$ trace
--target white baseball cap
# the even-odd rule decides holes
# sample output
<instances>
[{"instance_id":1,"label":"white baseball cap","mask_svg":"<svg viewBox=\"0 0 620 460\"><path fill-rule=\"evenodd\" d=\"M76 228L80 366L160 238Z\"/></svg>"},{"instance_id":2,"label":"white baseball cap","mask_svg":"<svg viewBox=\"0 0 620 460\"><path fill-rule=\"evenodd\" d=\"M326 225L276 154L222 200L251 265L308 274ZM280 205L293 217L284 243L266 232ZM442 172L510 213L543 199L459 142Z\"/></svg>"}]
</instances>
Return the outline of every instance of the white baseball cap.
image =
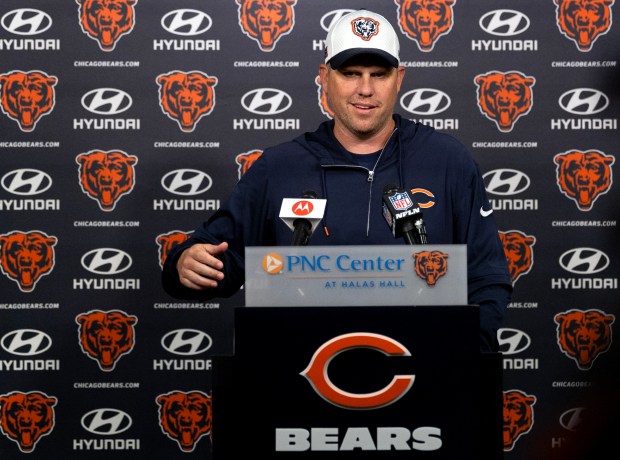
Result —
<instances>
[{"instance_id":1,"label":"white baseball cap","mask_svg":"<svg viewBox=\"0 0 620 460\"><path fill-rule=\"evenodd\" d=\"M363 9L346 14L333 24L326 37L325 62L335 69L341 66L352 57L359 54L372 54L382 57L391 67L399 67L399 42L397 34L387 19L381 15L367 10Z\"/></svg>"}]
</instances>

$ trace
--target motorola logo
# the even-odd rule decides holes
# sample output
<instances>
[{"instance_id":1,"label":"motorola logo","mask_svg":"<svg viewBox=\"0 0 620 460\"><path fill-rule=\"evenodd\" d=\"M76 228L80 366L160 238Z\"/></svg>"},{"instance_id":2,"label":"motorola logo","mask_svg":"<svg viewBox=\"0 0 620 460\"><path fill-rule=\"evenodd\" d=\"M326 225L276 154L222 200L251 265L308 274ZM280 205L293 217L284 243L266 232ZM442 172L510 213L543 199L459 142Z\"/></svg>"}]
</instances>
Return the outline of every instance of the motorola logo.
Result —
<instances>
[{"instance_id":1,"label":"motorola logo","mask_svg":"<svg viewBox=\"0 0 620 460\"><path fill-rule=\"evenodd\" d=\"M212 340L209 335L202 331L194 329L179 329L170 332L164 335L161 341L162 347L169 352L178 355L190 356L200 354L205 352L212 346Z\"/></svg>"},{"instance_id":2,"label":"motorola logo","mask_svg":"<svg viewBox=\"0 0 620 460\"><path fill-rule=\"evenodd\" d=\"M17 195L30 196L40 194L48 190L52 185L52 179L48 174L39 170L27 168L23 168L10 171L0 178L0 183L3 189L10 193Z\"/></svg>"},{"instance_id":3,"label":"motorola logo","mask_svg":"<svg viewBox=\"0 0 620 460\"><path fill-rule=\"evenodd\" d=\"M486 32L493 35L506 37L518 35L520 34L529 28L530 22L529 18L524 14L515 10L503 9L491 11L482 16L479 21L480 27Z\"/></svg>"},{"instance_id":4,"label":"motorola logo","mask_svg":"<svg viewBox=\"0 0 620 460\"><path fill-rule=\"evenodd\" d=\"M172 34L184 36L192 36L201 34L209 30L212 25L212 21L209 15L201 11L193 9L178 9L168 13L162 17L161 24L164 29Z\"/></svg>"},{"instance_id":5,"label":"motorola logo","mask_svg":"<svg viewBox=\"0 0 620 460\"><path fill-rule=\"evenodd\" d=\"M571 273L582 275L591 275L605 270L609 265L610 261L608 256L603 252L599 250L591 248L577 248L565 252L560 256L559 261L562 268Z\"/></svg>"},{"instance_id":6,"label":"motorola logo","mask_svg":"<svg viewBox=\"0 0 620 460\"><path fill-rule=\"evenodd\" d=\"M132 97L124 91L112 88L99 88L88 92L82 97L81 102L82 106L91 113L102 115L117 115L129 109L132 104Z\"/></svg>"},{"instance_id":7,"label":"motorola logo","mask_svg":"<svg viewBox=\"0 0 620 460\"><path fill-rule=\"evenodd\" d=\"M292 104L292 99L286 92L272 88L261 88L247 92L247 93L242 96L241 101L242 106L249 112L260 115L275 115L286 111Z\"/></svg>"},{"instance_id":8,"label":"motorola logo","mask_svg":"<svg viewBox=\"0 0 620 460\"><path fill-rule=\"evenodd\" d=\"M505 355L510 355L517 354L527 349L531 343L530 337L525 333L517 329L507 328L500 328L497 333L497 336L500 347L500 352Z\"/></svg>"},{"instance_id":9,"label":"motorola logo","mask_svg":"<svg viewBox=\"0 0 620 460\"><path fill-rule=\"evenodd\" d=\"M609 98L602 92L594 89L586 88L578 88L566 92L561 95L558 101L561 108L567 112L577 115L593 115L603 111L609 106Z\"/></svg>"},{"instance_id":10,"label":"motorola logo","mask_svg":"<svg viewBox=\"0 0 620 460\"><path fill-rule=\"evenodd\" d=\"M102 275L115 275L123 272L130 268L132 264L132 259L126 252L112 248L97 248L99 249L92 250L83 255L81 259L81 264L89 272Z\"/></svg>"},{"instance_id":11,"label":"motorola logo","mask_svg":"<svg viewBox=\"0 0 620 460\"><path fill-rule=\"evenodd\" d=\"M0 346L6 351L14 355L25 356L33 356L41 354L48 350L52 345L52 341L49 335L41 331L32 329L19 329L6 333L0 340Z\"/></svg>"},{"instance_id":12,"label":"motorola logo","mask_svg":"<svg viewBox=\"0 0 620 460\"><path fill-rule=\"evenodd\" d=\"M343 16L349 13L355 11L351 9L339 9L337 10L333 10L323 15L320 20L320 24L323 29L327 32L335 22L336 22Z\"/></svg>"},{"instance_id":13,"label":"motorola logo","mask_svg":"<svg viewBox=\"0 0 620 460\"><path fill-rule=\"evenodd\" d=\"M18 35L30 36L40 34L48 30L52 25L52 18L46 13L39 10L28 8L23 8L10 11L2 16L0 22L3 28L9 32Z\"/></svg>"},{"instance_id":14,"label":"motorola logo","mask_svg":"<svg viewBox=\"0 0 620 460\"><path fill-rule=\"evenodd\" d=\"M504 168L506 169L496 169L483 174L483 178L486 190L490 193L497 195L503 195L505 196L518 194L526 190L530 185L530 180L528 176L522 172L517 170Z\"/></svg>"},{"instance_id":15,"label":"motorola logo","mask_svg":"<svg viewBox=\"0 0 620 460\"><path fill-rule=\"evenodd\" d=\"M451 104L451 99L446 93L432 88L421 88L419 89L412 90L402 95L400 102L401 107L408 112L418 115L436 115L446 110Z\"/></svg>"},{"instance_id":16,"label":"motorola logo","mask_svg":"<svg viewBox=\"0 0 620 460\"><path fill-rule=\"evenodd\" d=\"M200 194L210 189L212 185L212 180L210 176L202 171L191 169L179 169L167 173L162 177L161 182L162 187L169 192L174 194L187 196Z\"/></svg>"},{"instance_id":17,"label":"motorola logo","mask_svg":"<svg viewBox=\"0 0 620 460\"><path fill-rule=\"evenodd\" d=\"M120 434L130 428L132 424L132 419L127 413L113 408L101 408L90 411L81 418L81 424L84 429L89 432L98 435L111 436Z\"/></svg>"}]
</instances>

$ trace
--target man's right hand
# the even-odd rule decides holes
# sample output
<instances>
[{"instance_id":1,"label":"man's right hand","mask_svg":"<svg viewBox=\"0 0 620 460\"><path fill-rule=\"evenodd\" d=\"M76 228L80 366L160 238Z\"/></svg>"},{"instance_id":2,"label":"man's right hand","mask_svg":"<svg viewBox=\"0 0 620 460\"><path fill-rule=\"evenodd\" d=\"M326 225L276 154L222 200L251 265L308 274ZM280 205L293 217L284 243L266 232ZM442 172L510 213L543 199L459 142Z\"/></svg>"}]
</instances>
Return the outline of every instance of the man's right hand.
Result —
<instances>
[{"instance_id":1,"label":"man's right hand","mask_svg":"<svg viewBox=\"0 0 620 460\"><path fill-rule=\"evenodd\" d=\"M223 242L218 245L206 244L196 244L183 251L177 262L176 266L181 284L190 289L203 290L216 288L219 281L225 277L222 271L224 266L222 261L217 258L216 256L224 253L228 248L228 242Z\"/></svg>"}]
</instances>

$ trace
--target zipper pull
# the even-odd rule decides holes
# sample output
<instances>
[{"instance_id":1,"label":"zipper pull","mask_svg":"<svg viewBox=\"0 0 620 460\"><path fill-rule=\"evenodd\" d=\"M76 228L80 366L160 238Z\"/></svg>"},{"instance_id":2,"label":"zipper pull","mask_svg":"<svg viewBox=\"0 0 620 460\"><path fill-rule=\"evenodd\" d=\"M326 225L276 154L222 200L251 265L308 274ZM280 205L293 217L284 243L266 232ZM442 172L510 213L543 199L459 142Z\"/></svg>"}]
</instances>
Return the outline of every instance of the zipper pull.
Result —
<instances>
[{"instance_id":1,"label":"zipper pull","mask_svg":"<svg viewBox=\"0 0 620 460\"><path fill-rule=\"evenodd\" d=\"M373 182L374 176L374 172L373 170L369 170L368 175L367 181L369 182Z\"/></svg>"}]
</instances>

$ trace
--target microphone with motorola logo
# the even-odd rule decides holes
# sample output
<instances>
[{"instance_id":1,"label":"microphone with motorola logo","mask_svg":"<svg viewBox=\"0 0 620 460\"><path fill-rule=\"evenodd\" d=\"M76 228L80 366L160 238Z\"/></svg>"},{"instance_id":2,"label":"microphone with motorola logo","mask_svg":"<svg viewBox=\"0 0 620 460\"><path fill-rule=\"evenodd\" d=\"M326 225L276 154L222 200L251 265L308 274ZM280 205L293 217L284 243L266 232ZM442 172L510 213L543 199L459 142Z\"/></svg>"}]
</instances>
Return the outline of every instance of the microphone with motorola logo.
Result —
<instances>
[{"instance_id":1,"label":"microphone with motorola logo","mask_svg":"<svg viewBox=\"0 0 620 460\"><path fill-rule=\"evenodd\" d=\"M317 198L316 192L312 191L307 191L303 193L301 198L285 198L283 199L279 216L284 222L293 232L292 246L304 246L308 244L313 233L324 215L326 204L326 200Z\"/></svg>"},{"instance_id":2,"label":"microphone with motorola logo","mask_svg":"<svg viewBox=\"0 0 620 460\"><path fill-rule=\"evenodd\" d=\"M419 207L415 207L412 199L407 191L391 184L384 186L383 203L383 215L390 228L394 238L404 236L406 243L411 245L418 244L427 244L427 236L422 213Z\"/></svg>"}]
</instances>

